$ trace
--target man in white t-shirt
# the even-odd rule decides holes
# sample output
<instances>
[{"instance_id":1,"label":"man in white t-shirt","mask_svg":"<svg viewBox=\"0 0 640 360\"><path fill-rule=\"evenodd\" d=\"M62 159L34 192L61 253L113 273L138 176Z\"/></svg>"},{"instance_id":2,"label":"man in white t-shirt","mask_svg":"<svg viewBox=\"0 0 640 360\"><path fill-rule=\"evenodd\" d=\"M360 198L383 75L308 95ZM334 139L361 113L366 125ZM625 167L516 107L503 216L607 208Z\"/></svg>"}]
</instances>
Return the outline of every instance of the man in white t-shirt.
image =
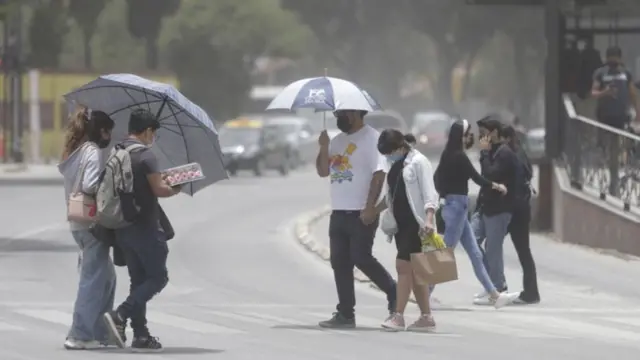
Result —
<instances>
[{"instance_id":1,"label":"man in white t-shirt","mask_svg":"<svg viewBox=\"0 0 640 360\"><path fill-rule=\"evenodd\" d=\"M340 110L335 112L338 127L342 132L330 140L326 131L322 132L319 138L320 149L316 162L318 176L330 178L330 189L332 210L329 227L331 262L334 273L338 296L337 312L328 320L319 323L320 327L337 328L355 328L355 313L354 266L361 270L375 285L387 294L389 312L395 310L396 283L387 271L372 254L373 243L378 224L378 216L375 208L380 199L381 191L385 180L386 166L385 158L377 150L379 132L362 122L367 111Z\"/></svg>"}]
</instances>

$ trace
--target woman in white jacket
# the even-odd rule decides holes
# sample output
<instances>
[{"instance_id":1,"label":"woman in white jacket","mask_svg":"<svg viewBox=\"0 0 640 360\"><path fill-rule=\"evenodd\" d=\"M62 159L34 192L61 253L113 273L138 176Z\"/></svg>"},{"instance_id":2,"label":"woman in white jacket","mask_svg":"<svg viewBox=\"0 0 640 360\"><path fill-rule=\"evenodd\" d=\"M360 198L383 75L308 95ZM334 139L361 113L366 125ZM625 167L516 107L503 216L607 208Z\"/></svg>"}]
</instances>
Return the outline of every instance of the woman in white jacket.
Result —
<instances>
[{"instance_id":1,"label":"woman in white jacket","mask_svg":"<svg viewBox=\"0 0 640 360\"><path fill-rule=\"evenodd\" d=\"M431 314L429 303L429 286L418 285L414 279L414 275L410 262L410 254L422 252L421 235L435 231L435 212L438 201L438 196L433 183L433 174L430 162L424 155L411 147L406 138L400 131L387 129L383 131L379 137L378 150L387 157L390 167L387 177L387 194L385 203L380 208L388 208L382 219L381 228L388 235L394 237L398 252L396 260L396 268L398 273L396 310L383 322L382 327L390 330L429 331L435 329L435 322ZM412 290L421 312L420 318L406 328L403 314Z\"/></svg>"}]
</instances>

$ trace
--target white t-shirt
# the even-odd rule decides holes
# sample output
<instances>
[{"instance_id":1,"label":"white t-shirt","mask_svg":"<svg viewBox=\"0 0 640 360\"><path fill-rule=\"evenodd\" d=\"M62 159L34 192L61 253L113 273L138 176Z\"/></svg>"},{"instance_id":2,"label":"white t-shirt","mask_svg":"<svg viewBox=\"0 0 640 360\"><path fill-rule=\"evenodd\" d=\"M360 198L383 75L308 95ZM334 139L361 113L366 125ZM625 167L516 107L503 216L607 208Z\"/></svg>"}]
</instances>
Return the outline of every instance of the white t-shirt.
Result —
<instances>
[{"instance_id":1,"label":"white t-shirt","mask_svg":"<svg viewBox=\"0 0 640 360\"><path fill-rule=\"evenodd\" d=\"M330 168L330 182L331 205L333 210L361 210L365 208L373 174L378 171L386 171L387 166L385 158L379 152L377 147L379 132L366 124L362 129L352 134L340 133L331 140L329 148Z\"/></svg>"}]
</instances>

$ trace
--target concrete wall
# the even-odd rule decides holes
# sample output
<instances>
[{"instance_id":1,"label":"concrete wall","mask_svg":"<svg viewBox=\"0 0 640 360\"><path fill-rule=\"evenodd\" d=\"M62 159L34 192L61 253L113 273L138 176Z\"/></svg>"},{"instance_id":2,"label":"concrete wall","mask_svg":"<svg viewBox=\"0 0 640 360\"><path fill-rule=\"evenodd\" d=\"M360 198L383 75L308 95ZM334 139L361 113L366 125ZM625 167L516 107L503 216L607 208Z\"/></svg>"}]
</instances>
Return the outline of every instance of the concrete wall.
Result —
<instances>
[{"instance_id":1,"label":"concrete wall","mask_svg":"<svg viewBox=\"0 0 640 360\"><path fill-rule=\"evenodd\" d=\"M565 170L556 165L553 174L553 231L564 242L579 244L595 248L614 250L631 255L640 256L640 215L636 212L623 212L621 205L601 200L596 197L570 187L568 178Z\"/></svg>"}]
</instances>

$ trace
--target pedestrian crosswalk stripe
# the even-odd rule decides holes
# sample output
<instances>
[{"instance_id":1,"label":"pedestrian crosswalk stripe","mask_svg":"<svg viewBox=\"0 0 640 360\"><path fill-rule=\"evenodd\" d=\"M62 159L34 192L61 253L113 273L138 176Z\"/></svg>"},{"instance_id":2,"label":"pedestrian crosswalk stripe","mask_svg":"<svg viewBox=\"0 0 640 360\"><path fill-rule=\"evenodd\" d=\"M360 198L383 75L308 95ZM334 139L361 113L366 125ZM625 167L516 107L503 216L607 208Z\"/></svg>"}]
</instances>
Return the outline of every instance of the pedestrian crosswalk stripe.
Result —
<instances>
[{"instance_id":1,"label":"pedestrian crosswalk stripe","mask_svg":"<svg viewBox=\"0 0 640 360\"><path fill-rule=\"evenodd\" d=\"M73 314L62 311L49 309L15 309L14 312L28 317L57 324L66 326L70 327L72 323Z\"/></svg>"},{"instance_id":2,"label":"pedestrian crosswalk stripe","mask_svg":"<svg viewBox=\"0 0 640 360\"><path fill-rule=\"evenodd\" d=\"M236 321L244 322L263 325L268 326L273 324L269 321L239 314L233 312L209 310L208 312L216 316L227 318Z\"/></svg>"},{"instance_id":3,"label":"pedestrian crosswalk stripe","mask_svg":"<svg viewBox=\"0 0 640 360\"><path fill-rule=\"evenodd\" d=\"M479 312L442 312L435 314L438 325L437 335L456 337L467 336L472 332L495 334L511 337L558 339L591 339L595 341L640 344L640 321L640 317L604 316L593 317L557 316L550 314L533 314L517 312L495 311L493 313ZM218 310L207 310L203 313L188 312L180 315L159 311L150 311L148 317L150 324L171 327L193 333L229 335L244 334L255 330L260 331L259 327L310 335L323 335L342 334L352 336L361 336L362 332L319 328L317 321L328 319L327 313L302 311L293 309L291 316L282 316L277 313L243 311L239 309L235 311ZM30 331L38 326L36 322L26 320L20 316L69 327L73 317L73 313L49 308L37 309L33 308L19 309L15 308L10 311L17 315L0 318L0 332ZM358 314L357 319L358 327L380 328L381 320ZM410 323L417 314L407 314L406 318ZM252 328L251 324L258 325L258 329ZM209 320L204 320L210 313Z\"/></svg>"},{"instance_id":4,"label":"pedestrian crosswalk stripe","mask_svg":"<svg viewBox=\"0 0 640 360\"><path fill-rule=\"evenodd\" d=\"M236 334L245 333L244 331L215 324L207 322L198 321L176 316L161 312L152 312L150 311L147 317L150 324L158 324L178 328L184 330L206 334Z\"/></svg>"},{"instance_id":5,"label":"pedestrian crosswalk stripe","mask_svg":"<svg viewBox=\"0 0 640 360\"><path fill-rule=\"evenodd\" d=\"M0 332L7 331L26 331L26 329L25 328L13 325L6 322L5 323L3 319L0 319Z\"/></svg>"},{"instance_id":6,"label":"pedestrian crosswalk stripe","mask_svg":"<svg viewBox=\"0 0 640 360\"><path fill-rule=\"evenodd\" d=\"M529 315L521 315L514 319L526 323L535 324L535 326L542 326L551 329L562 330L567 336L578 337L585 337L593 339L606 340L620 342L618 341L636 342L640 342L640 333L636 333L629 331L622 330L612 327L593 324L587 322L560 318L556 317L544 317Z\"/></svg>"},{"instance_id":7,"label":"pedestrian crosswalk stripe","mask_svg":"<svg viewBox=\"0 0 640 360\"><path fill-rule=\"evenodd\" d=\"M207 311L214 315L225 318L240 322L247 323L262 325L266 327L272 327L279 324L282 325L286 325L285 322L281 322L265 319L264 320L264 315L260 314L260 318L257 317L258 313L254 313L255 316L252 316L233 312L213 311ZM321 335L324 333L317 331L312 331L316 329L302 330L304 329L286 329L291 331L314 335ZM290 320L287 323L292 324Z\"/></svg>"},{"instance_id":8,"label":"pedestrian crosswalk stripe","mask_svg":"<svg viewBox=\"0 0 640 360\"><path fill-rule=\"evenodd\" d=\"M636 317L632 318L627 317L623 318L609 317L599 317L599 319L624 325L640 328L640 318ZM637 330L640 331L640 329Z\"/></svg>"},{"instance_id":9,"label":"pedestrian crosswalk stripe","mask_svg":"<svg viewBox=\"0 0 640 360\"><path fill-rule=\"evenodd\" d=\"M526 329L513 324L506 324L501 319L496 316L499 314L493 314L493 316L484 316L480 318L459 313L454 316L441 316L436 320L441 328L447 329L448 324L454 325L461 328L470 328L482 332L489 332L502 335L514 336L524 338L554 338L563 337L556 334L554 335L546 333L529 328Z\"/></svg>"},{"instance_id":10,"label":"pedestrian crosswalk stripe","mask_svg":"<svg viewBox=\"0 0 640 360\"><path fill-rule=\"evenodd\" d=\"M307 334L314 335L324 335L328 333L319 330L322 330L316 326L317 324L286 318L276 316L262 313L250 312L243 312L243 314L256 318L267 320L271 322L269 325L273 327L279 325L284 327L288 326L295 327L300 327L298 328L285 328L288 330L294 332Z\"/></svg>"}]
</instances>

